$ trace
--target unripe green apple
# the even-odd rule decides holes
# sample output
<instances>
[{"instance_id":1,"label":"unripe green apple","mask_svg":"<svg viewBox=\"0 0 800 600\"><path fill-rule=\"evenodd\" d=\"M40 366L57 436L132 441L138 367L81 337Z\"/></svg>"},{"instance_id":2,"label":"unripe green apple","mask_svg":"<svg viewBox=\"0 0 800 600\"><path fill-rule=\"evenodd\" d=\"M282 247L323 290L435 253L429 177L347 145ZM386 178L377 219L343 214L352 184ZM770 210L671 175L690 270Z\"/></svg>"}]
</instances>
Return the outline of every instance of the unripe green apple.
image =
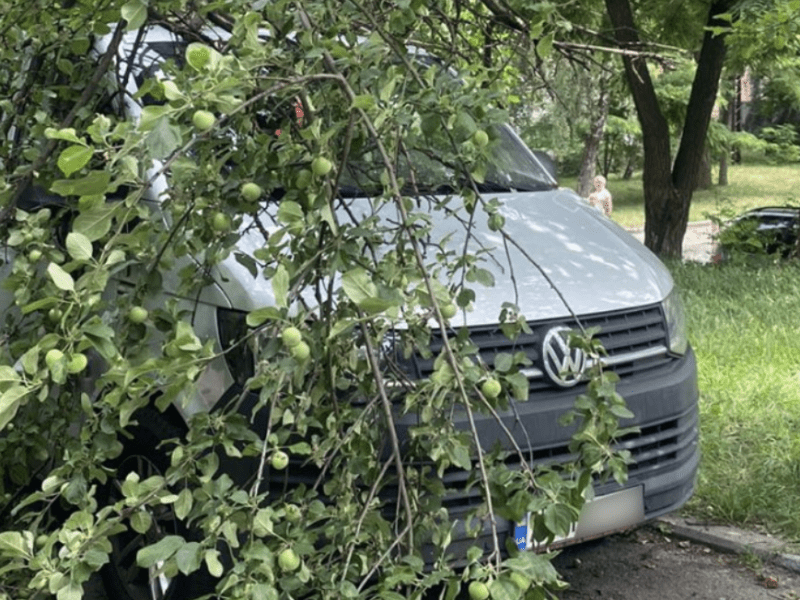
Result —
<instances>
[{"instance_id":1,"label":"unripe green apple","mask_svg":"<svg viewBox=\"0 0 800 600\"><path fill-rule=\"evenodd\" d=\"M240 191L244 199L248 202L256 202L261 196L263 192L262 188L257 184L253 182L248 182L243 184Z\"/></svg>"},{"instance_id":2,"label":"unripe green apple","mask_svg":"<svg viewBox=\"0 0 800 600\"><path fill-rule=\"evenodd\" d=\"M46 353L45 358L46 365L51 369L61 360L63 359L64 355L60 350L56 349L51 349Z\"/></svg>"},{"instance_id":3,"label":"unripe green apple","mask_svg":"<svg viewBox=\"0 0 800 600\"><path fill-rule=\"evenodd\" d=\"M30 252L28 256L30 261L34 263L39 261L42 257L42 253L39 249L35 249Z\"/></svg>"},{"instance_id":4,"label":"unripe green apple","mask_svg":"<svg viewBox=\"0 0 800 600\"><path fill-rule=\"evenodd\" d=\"M479 130L475 131L473 135L473 142L478 148L482 148L486 146L489 142L489 138L488 134L484 131L479 129Z\"/></svg>"},{"instance_id":5,"label":"unripe green apple","mask_svg":"<svg viewBox=\"0 0 800 600\"><path fill-rule=\"evenodd\" d=\"M284 329L281 335L282 341L285 346L289 348L293 348L302 342L302 333L295 327L291 326Z\"/></svg>"},{"instance_id":6,"label":"unripe green apple","mask_svg":"<svg viewBox=\"0 0 800 600\"><path fill-rule=\"evenodd\" d=\"M306 189L311 182L312 178L312 173L307 169L301 169L298 173L295 184L298 189Z\"/></svg>"},{"instance_id":7,"label":"unripe green apple","mask_svg":"<svg viewBox=\"0 0 800 600\"><path fill-rule=\"evenodd\" d=\"M144 308L140 306L134 306L129 310L128 317L129 320L134 323L139 324L143 323L148 317L148 311Z\"/></svg>"},{"instance_id":8,"label":"unripe green apple","mask_svg":"<svg viewBox=\"0 0 800 600\"><path fill-rule=\"evenodd\" d=\"M309 357L310 353L310 347L306 343L301 341L291 349L292 356L299 361L305 361Z\"/></svg>"},{"instance_id":9,"label":"unripe green apple","mask_svg":"<svg viewBox=\"0 0 800 600\"><path fill-rule=\"evenodd\" d=\"M220 212L217 212L213 215L211 224L214 231L221 233L226 233L230 231L232 223L230 217L224 213Z\"/></svg>"},{"instance_id":10,"label":"unripe green apple","mask_svg":"<svg viewBox=\"0 0 800 600\"><path fill-rule=\"evenodd\" d=\"M324 157L317 157L312 161L312 165L311 165L313 173L318 176L323 176L330 172L332 165L331 161Z\"/></svg>"},{"instance_id":11,"label":"unripe green apple","mask_svg":"<svg viewBox=\"0 0 800 600\"><path fill-rule=\"evenodd\" d=\"M501 229L505 224L505 220L503 216L497 213L495 213L489 218L488 223L489 228L493 231L497 231Z\"/></svg>"},{"instance_id":12,"label":"unripe green apple","mask_svg":"<svg viewBox=\"0 0 800 600\"><path fill-rule=\"evenodd\" d=\"M502 389L500 382L493 378L488 378L482 383L481 387L481 391L484 396L488 399L495 399L499 396Z\"/></svg>"},{"instance_id":13,"label":"unripe green apple","mask_svg":"<svg viewBox=\"0 0 800 600\"><path fill-rule=\"evenodd\" d=\"M192 121L196 129L203 132L212 129L216 121L215 117L211 112L204 110L198 110L193 114Z\"/></svg>"},{"instance_id":14,"label":"unripe green apple","mask_svg":"<svg viewBox=\"0 0 800 600\"><path fill-rule=\"evenodd\" d=\"M287 454L281 450L277 450L272 454L271 461L271 467L277 470L282 470L287 467L289 462L289 458Z\"/></svg>"},{"instance_id":15,"label":"unripe green apple","mask_svg":"<svg viewBox=\"0 0 800 600\"><path fill-rule=\"evenodd\" d=\"M302 512L299 506L292 504L287 504L285 508L285 512L287 520L291 522L295 523L300 521L302 517Z\"/></svg>"},{"instance_id":16,"label":"unripe green apple","mask_svg":"<svg viewBox=\"0 0 800 600\"><path fill-rule=\"evenodd\" d=\"M440 306L440 311L442 315L445 319L449 319L454 317L457 313L458 310L455 304L451 302Z\"/></svg>"},{"instance_id":17,"label":"unripe green apple","mask_svg":"<svg viewBox=\"0 0 800 600\"><path fill-rule=\"evenodd\" d=\"M82 372L86 367L88 363L88 359L84 354L80 353L74 353L70 358L70 360L67 366L67 372L74 374Z\"/></svg>"},{"instance_id":18,"label":"unripe green apple","mask_svg":"<svg viewBox=\"0 0 800 600\"><path fill-rule=\"evenodd\" d=\"M487 600L489 597L489 591L488 587L485 583L477 581L472 581L468 587L469 596L471 600Z\"/></svg>"},{"instance_id":19,"label":"unripe green apple","mask_svg":"<svg viewBox=\"0 0 800 600\"><path fill-rule=\"evenodd\" d=\"M211 49L199 43L193 43L188 46L186 53L187 62L198 70L206 66L210 60L211 53Z\"/></svg>"},{"instance_id":20,"label":"unripe green apple","mask_svg":"<svg viewBox=\"0 0 800 600\"><path fill-rule=\"evenodd\" d=\"M281 570L288 572L296 570L300 565L300 559L296 553L291 548L287 548L280 552L278 556L278 564Z\"/></svg>"}]
</instances>

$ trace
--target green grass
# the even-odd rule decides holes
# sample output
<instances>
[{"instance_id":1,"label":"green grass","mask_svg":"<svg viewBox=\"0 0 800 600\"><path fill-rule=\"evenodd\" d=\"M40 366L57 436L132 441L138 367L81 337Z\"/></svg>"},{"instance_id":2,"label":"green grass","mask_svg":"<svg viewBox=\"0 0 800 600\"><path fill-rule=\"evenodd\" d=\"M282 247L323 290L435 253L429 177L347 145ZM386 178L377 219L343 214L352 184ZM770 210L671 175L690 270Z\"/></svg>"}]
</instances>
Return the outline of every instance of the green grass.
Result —
<instances>
[{"instance_id":1,"label":"green grass","mask_svg":"<svg viewBox=\"0 0 800 600\"><path fill-rule=\"evenodd\" d=\"M674 278L682 290L687 308L691 340L697 356L700 397L702 461L696 494L685 510L697 516L734 523L746 527L761 527L793 542L800 542L800 510L796 507L800 493L800 264L776 265L756 268L739 265L716 267L688 263L670 265Z\"/></svg>"},{"instance_id":2,"label":"green grass","mask_svg":"<svg viewBox=\"0 0 800 600\"><path fill-rule=\"evenodd\" d=\"M729 169L729 186L713 186L708 190L699 190L694 193L689 216L689 221L700 221L708 218L707 213L718 215L724 210L730 211L731 216L758 206L790 204L800 202L800 164L792 165L780 165L747 164L745 165L731 165ZM607 187L612 194L614 203L613 220L626 227L642 226L644 222L644 209L641 177L641 173L637 173L627 181L611 175ZM577 189L577 177L562 177L558 183L562 186ZM716 182L717 178L716 171L713 175Z\"/></svg>"}]
</instances>

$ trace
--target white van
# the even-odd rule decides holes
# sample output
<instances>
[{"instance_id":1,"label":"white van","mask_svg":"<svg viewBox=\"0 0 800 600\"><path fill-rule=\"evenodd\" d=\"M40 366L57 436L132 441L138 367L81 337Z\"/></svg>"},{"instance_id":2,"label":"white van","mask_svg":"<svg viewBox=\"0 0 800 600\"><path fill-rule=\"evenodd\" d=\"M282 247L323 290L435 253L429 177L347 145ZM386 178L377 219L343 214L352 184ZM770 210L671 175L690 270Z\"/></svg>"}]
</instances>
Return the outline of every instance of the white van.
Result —
<instances>
[{"instance_id":1,"label":"white van","mask_svg":"<svg viewBox=\"0 0 800 600\"><path fill-rule=\"evenodd\" d=\"M574 428L560 426L558 421L585 389L586 356L565 344L563 332L578 325L600 328L599 338L608 352L603 365L621 376L617 388L635 417L622 424L640 427L618 444L632 455L627 484L608 483L595 488L596 499L587 506L573 534L553 545L572 543L625 528L677 509L691 497L698 464L698 391L695 359L687 339L683 308L670 274L659 259L633 237L568 190L559 189L554 178L509 126L497 129L497 149L482 190L497 201L512 243L506 253L502 237L481 214L476 218L467 241L464 224L470 220L459 197L450 200L451 215L431 211L436 240L450 234L445 250L478 254L492 249L493 257L482 265L495 281L493 287L474 285L473 310L450 320L454 330L465 326L483 361L491 367L498 352L524 352L532 363L522 371L529 381L529 400L513 403L501 417L532 465L570 460L569 441ZM254 371L253 356L241 345L216 360L199 379L196 396L187 404L170 406L164 414L152 410L134 431L136 438L125 446L131 456L145 457L149 469L160 469L165 460L155 449L160 439L179 434L192 414L213 410L245 395L239 409L248 414L258 401L257 393L244 391L244 384ZM232 256L217 266L213 281L191 305L196 335L226 349L247 333L246 313L274 302L271 282L257 278ZM478 490L463 491L470 472L451 467L442 480L447 492L441 501L455 524L450 551L461 560L472 545L490 547L492 532L487 522L477 538L467 534L462 517L483 500ZM149 542L133 533L117 541L106 579L115 598L159 597L152 590L153 581L133 569L136 549ZM135 46L136 31L128 34L120 48L119 62L142 65L181 50L181 41L165 30L155 28ZM391 222L395 208L386 204L378 212L357 177L342 189L342 202L349 206L337 216L357 220L370 213ZM504 302L514 301L528 320L530 331L511 341L500 331L498 318ZM318 473L293 459L286 471L267 474L275 490L302 484L312 485ZM493 416L476 414L482 446L488 450L497 443L509 448L509 442ZM520 549L534 549L531 533L525 523L513 523L497 517L497 528L513 538ZM417 354L399 364L411 380L425 379L433 370L433 361ZM245 219L237 251L250 255L264 244L263 234ZM57 200L41 190L30 190L21 207L32 212ZM254 465L241 461L227 466L235 480L244 481L253 474ZM155 214L168 185L163 177L156 182L148 202ZM189 586L176 591L175 582L162 577L154 583L177 597L189 596ZM134 119L142 108L131 100L137 86L131 77L125 108ZM406 441L417 416L409 414L400 421L399 438ZM0 252L0 278L5 278L13 252L7 247ZM468 429L466 414L453 412L458 429ZM0 310L5 313L13 298L0 290ZM435 357L442 345L435 331L430 349ZM441 181L419 182L435 191ZM146 59L130 55L136 46ZM165 288L165 296L176 295L177 290Z\"/></svg>"}]
</instances>

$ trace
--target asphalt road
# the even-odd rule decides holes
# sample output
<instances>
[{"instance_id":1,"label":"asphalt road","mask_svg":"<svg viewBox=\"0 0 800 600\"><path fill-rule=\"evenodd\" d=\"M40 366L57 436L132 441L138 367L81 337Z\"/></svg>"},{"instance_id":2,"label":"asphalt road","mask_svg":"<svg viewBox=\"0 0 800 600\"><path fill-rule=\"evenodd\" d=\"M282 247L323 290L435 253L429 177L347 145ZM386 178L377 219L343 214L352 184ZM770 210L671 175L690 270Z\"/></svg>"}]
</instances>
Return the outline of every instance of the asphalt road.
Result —
<instances>
[{"instance_id":1,"label":"asphalt road","mask_svg":"<svg viewBox=\"0 0 800 600\"><path fill-rule=\"evenodd\" d=\"M683 600L687 599L710 600L797 600L800 596L800 574L766 563L752 555L739 556L718 552L706 546L679 539L652 526L645 526L631 533L612 536L606 539L565 549L556 561L556 567L571 587L560 595L561 600Z\"/></svg>"}]
</instances>

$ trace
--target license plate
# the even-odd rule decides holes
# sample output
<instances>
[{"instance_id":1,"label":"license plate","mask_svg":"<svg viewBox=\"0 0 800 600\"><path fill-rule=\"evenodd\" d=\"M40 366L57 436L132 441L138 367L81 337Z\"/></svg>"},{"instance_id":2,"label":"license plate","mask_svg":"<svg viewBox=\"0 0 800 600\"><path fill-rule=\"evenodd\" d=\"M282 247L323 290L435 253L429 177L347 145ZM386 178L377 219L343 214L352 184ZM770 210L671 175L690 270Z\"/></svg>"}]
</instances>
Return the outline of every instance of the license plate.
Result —
<instances>
[{"instance_id":1,"label":"license plate","mask_svg":"<svg viewBox=\"0 0 800 600\"><path fill-rule=\"evenodd\" d=\"M596 537L629 527L644 522L643 486L637 486L595 498L584 505L578 521L566 536L557 536L549 545L532 539L532 527L528 526L530 515L528 515L523 523L517 523L514 528L514 539L519 550L542 550L564 545L570 542Z\"/></svg>"}]
</instances>

